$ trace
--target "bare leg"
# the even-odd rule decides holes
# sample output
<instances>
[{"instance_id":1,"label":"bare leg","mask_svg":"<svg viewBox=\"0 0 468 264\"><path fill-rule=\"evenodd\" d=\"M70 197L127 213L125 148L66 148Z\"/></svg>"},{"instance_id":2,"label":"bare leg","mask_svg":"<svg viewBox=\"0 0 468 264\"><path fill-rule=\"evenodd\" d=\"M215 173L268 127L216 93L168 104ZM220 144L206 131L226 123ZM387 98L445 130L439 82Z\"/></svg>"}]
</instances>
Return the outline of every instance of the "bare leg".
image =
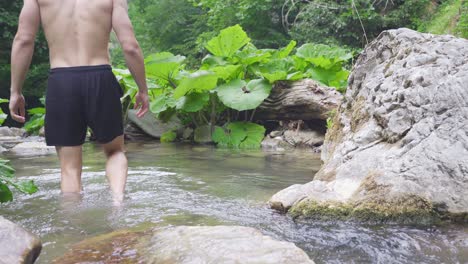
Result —
<instances>
[{"instance_id":1,"label":"bare leg","mask_svg":"<svg viewBox=\"0 0 468 264\"><path fill-rule=\"evenodd\" d=\"M104 152L107 157L106 170L106 174L109 181L111 191L115 202L121 202L123 198L127 176L128 170L128 164L127 159L124 153L124 139L123 135L116 138L109 143L102 145Z\"/></svg>"},{"instance_id":2,"label":"bare leg","mask_svg":"<svg viewBox=\"0 0 468 264\"><path fill-rule=\"evenodd\" d=\"M75 146L73 147L56 147L57 153L60 161L61 167L61 189L62 193L78 193L82 191L81 179L82 165L82 146Z\"/></svg>"}]
</instances>

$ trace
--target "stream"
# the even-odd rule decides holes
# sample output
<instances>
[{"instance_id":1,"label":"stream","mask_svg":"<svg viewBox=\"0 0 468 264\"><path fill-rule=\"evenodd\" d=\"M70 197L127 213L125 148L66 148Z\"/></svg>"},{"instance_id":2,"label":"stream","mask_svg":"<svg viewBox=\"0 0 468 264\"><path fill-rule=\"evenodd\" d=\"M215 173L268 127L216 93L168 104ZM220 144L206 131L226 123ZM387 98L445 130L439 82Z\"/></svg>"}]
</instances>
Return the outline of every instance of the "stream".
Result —
<instances>
[{"instance_id":1,"label":"stream","mask_svg":"<svg viewBox=\"0 0 468 264\"><path fill-rule=\"evenodd\" d=\"M0 214L40 236L43 243L43 250L37 263L48 263L60 256L72 245L84 239L116 230L148 223L160 225L237 225L253 227L277 239L293 242L308 253L316 263L468 263L468 226L449 225L441 227L424 227L391 225L381 226L339 222L324 222L295 223L291 218L270 209L266 202L276 192L293 184L310 182L321 164L318 154L299 150L285 152L241 151L218 149L211 146L197 146L181 144L128 143L129 173L126 198L122 207L112 206L104 171L105 158L97 146L87 142L84 147L83 194L78 200L62 197L60 193L60 170L56 156L23 157L7 156L17 171L16 175L24 179L33 179L39 187L40 191L30 196L16 193L14 202L0 205Z\"/></svg>"}]
</instances>

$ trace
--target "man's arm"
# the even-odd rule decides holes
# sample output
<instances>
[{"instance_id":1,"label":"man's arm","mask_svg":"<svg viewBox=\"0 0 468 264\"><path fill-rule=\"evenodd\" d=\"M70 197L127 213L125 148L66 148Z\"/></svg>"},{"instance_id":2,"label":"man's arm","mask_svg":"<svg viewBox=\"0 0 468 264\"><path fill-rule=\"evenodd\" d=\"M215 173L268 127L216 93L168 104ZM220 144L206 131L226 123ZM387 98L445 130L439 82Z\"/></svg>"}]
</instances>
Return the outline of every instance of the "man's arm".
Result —
<instances>
[{"instance_id":1,"label":"man's arm","mask_svg":"<svg viewBox=\"0 0 468 264\"><path fill-rule=\"evenodd\" d=\"M126 62L129 69L139 88L139 91L136 96L135 108L140 108L136 115L141 118L149 109L148 94L143 54L139 45L135 37L132 25L128 15L128 9L127 0L113 0L113 4L112 25L123 50Z\"/></svg>"},{"instance_id":2,"label":"man's arm","mask_svg":"<svg viewBox=\"0 0 468 264\"><path fill-rule=\"evenodd\" d=\"M40 23L40 11L36 0L24 0L24 4L19 17L18 30L14 39L11 56L11 86L10 109L10 113L13 119L24 124L25 120L25 101L22 95L22 88L33 56L35 39Z\"/></svg>"}]
</instances>

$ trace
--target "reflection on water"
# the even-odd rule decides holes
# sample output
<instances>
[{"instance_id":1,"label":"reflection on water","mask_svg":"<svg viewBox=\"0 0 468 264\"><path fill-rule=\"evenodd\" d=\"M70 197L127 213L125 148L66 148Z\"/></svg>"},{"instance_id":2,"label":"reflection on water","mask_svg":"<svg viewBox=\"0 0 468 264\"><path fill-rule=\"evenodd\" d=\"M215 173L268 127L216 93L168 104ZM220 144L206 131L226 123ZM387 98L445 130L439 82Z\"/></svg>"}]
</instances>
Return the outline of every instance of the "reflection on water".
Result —
<instances>
[{"instance_id":1,"label":"reflection on water","mask_svg":"<svg viewBox=\"0 0 468 264\"><path fill-rule=\"evenodd\" d=\"M276 153L256 151L233 151L216 149L208 146L198 146L130 143L128 155L130 165L126 199L122 207L113 207L104 173L104 156L93 144L85 145L83 179L84 191L82 195L64 197L60 195L59 167L55 156L24 158L10 157L18 176L35 180L40 188L39 192L31 196L16 194L15 203L0 205L0 214L41 236L44 246L39 263L47 263L64 253L69 246L86 238L119 229L149 223L160 225L240 225L258 228L264 233L282 240L290 241L302 248L318 263L468 263L468 228L457 226L438 228L417 228L397 226L368 226L346 223L329 223L317 222L306 224L295 223L290 218L269 209L265 202L276 192L292 184L309 182L320 165L319 157L315 154L303 151Z\"/></svg>"}]
</instances>

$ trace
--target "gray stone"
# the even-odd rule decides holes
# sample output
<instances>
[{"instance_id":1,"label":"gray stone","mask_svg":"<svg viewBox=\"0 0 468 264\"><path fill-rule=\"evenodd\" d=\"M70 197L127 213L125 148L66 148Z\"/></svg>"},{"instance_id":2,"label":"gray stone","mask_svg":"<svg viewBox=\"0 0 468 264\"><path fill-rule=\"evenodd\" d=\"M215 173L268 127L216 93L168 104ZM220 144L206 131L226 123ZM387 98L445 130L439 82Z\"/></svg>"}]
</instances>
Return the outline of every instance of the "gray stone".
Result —
<instances>
[{"instance_id":1,"label":"gray stone","mask_svg":"<svg viewBox=\"0 0 468 264\"><path fill-rule=\"evenodd\" d=\"M266 150L281 151L294 148L294 146L285 141L284 140L282 137L278 137L272 138L270 136L266 136L262 142L261 145L262 149Z\"/></svg>"},{"instance_id":2,"label":"gray stone","mask_svg":"<svg viewBox=\"0 0 468 264\"><path fill-rule=\"evenodd\" d=\"M323 134L316 131L296 131L288 130L284 132L284 140L290 144L297 147L308 147L312 148L320 146L323 144L325 138Z\"/></svg>"},{"instance_id":3,"label":"gray stone","mask_svg":"<svg viewBox=\"0 0 468 264\"><path fill-rule=\"evenodd\" d=\"M0 127L0 137L21 137L25 135L26 133L26 131L24 129L12 127Z\"/></svg>"},{"instance_id":4,"label":"gray stone","mask_svg":"<svg viewBox=\"0 0 468 264\"><path fill-rule=\"evenodd\" d=\"M164 123L153 114L148 112L144 117L140 118L136 116L137 111L132 109L128 111L128 119L133 123L140 128L146 133L151 136L155 138L160 138L163 133L170 131L176 131L177 135L181 135L183 131L183 126L180 120L174 115L168 122Z\"/></svg>"},{"instance_id":5,"label":"gray stone","mask_svg":"<svg viewBox=\"0 0 468 264\"><path fill-rule=\"evenodd\" d=\"M277 209L292 207L293 214L300 215L314 214L325 208L341 208L351 216L364 212L395 219L405 215L450 216L467 220L468 204L468 112L468 40L447 35L441 36L420 33L406 29L384 31L375 41L368 45L357 61L350 77L345 99L339 109L327 134L322 150L323 167L316 175L313 181L301 187L291 187L275 195L269 202Z\"/></svg>"},{"instance_id":6,"label":"gray stone","mask_svg":"<svg viewBox=\"0 0 468 264\"><path fill-rule=\"evenodd\" d=\"M82 263L177 263L181 264L204 263L283 263L287 264L314 263L305 252L289 242L279 241L264 235L259 231L253 228L237 226L189 226L146 228L147 224L140 227L135 227L130 230L121 230L87 239L70 247L69 251L59 258L55 259L53 263L67 264Z\"/></svg>"},{"instance_id":7,"label":"gray stone","mask_svg":"<svg viewBox=\"0 0 468 264\"><path fill-rule=\"evenodd\" d=\"M44 126L40 128L38 135L42 137L45 137L45 127Z\"/></svg>"},{"instance_id":8,"label":"gray stone","mask_svg":"<svg viewBox=\"0 0 468 264\"><path fill-rule=\"evenodd\" d=\"M36 236L25 230L21 227L6 219L0 216L0 263L14 264L18 263L33 264L41 252L42 246L40 239Z\"/></svg>"},{"instance_id":9,"label":"gray stone","mask_svg":"<svg viewBox=\"0 0 468 264\"><path fill-rule=\"evenodd\" d=\"M284 131L280 131L276 130L271 132L269 133L271 134L269 134L271 138L281 137L284 133Z\"/></svg>"},{"instance_id":10,"label":"gray stone","mask_svg":"<svg viewBox=\"0 0 468 264\"><path fill-rule=\"evenodd\" d=\"M183 132L182 137L185 140L189 140L191 138L194 133L194 129L190 128L191 127L186 127L188 128L185 128Z\"/></svg>"},{"instance_id":11,"label":"gray stone","mask_svg":"<svg viewBox=\"0 0 468 264\"><path fill-rule=\"evenodd\" d=\"M270 263L289 263L293 264L308 263L314 263L305 252L297 247L293 243L278 241L262 234L262 233L253 228L236 226L214 226L210 227L198 226L189 227L187 226L180 226L159 231L154 234L147 243L144 244L146 260L145 263L179 263L183 264L196 263L261 263L265 264Z\"/></svg>"},{"instance_id":12,"label":"gray stone","mask_svg":"<svg viewBox=\"0 0 468 264\"><path fill-rule=\"evenodd\" d=\"M10 148L10 152L16 155L21 156L27 156L44 155L55 154L55 147L49 146L47 146L45 142L39 141L32 141L28 142L23 142L18 144L11 149Z\"/></svg>"},{"instance_id":13,"label":"gray stone","mask_svg":"<svg viewBox=\"0 0 468 264\"><path fill-rule=\"evenodd\" d=\"M336 89L329 87L322 86L315 81L310 79L306 79L289 84L279 84L274 87L270 95L258 108L255 115L255 119L260 120L325 120L329 117L329 113L337 109L343 97Z\"/></svg>"}]
</instances>

